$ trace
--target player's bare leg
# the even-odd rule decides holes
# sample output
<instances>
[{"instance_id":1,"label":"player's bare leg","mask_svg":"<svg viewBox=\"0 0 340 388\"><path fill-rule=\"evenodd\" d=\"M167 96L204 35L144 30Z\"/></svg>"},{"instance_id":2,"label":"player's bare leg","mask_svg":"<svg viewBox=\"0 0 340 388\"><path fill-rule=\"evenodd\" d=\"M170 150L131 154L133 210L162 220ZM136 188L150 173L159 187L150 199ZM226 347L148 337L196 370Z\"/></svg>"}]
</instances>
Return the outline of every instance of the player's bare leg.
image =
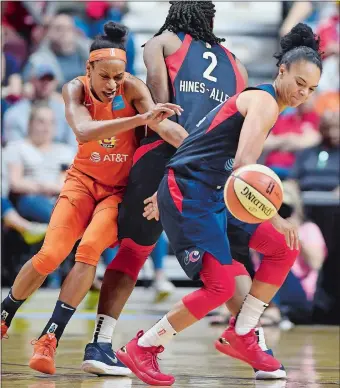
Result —
<instances>
[{"instance_id":1,"label":"player's bare leg","mask_svg":"<svg viewBox=\"0 0 340 388\"><path fill-rule=\"evenodd\" d=\"M122 272L114 270L107 270L104 276L100 293L98 308L98 314L108 315L117 321L128 299L133 291L137 281L133 279L128 275Z\"/></svg>"},{"instance_id":2,"label":"player's bare leg","mask_svg":"<svg viewBox=\"0 0 340 388\"><path fill-rule=\"evenodd\" d=\"M30 295L40 287L46 278L46 275L42 275L36 271L32 264L32 260L30 260L24 264L17 276L12 287L12 294L16 300L23 300L27 299Z\"/></svg>"},{"instance_id":3,"label":"player's bare leg","mask_svg":"<svg viewBox=\"0 0 340 388\"><path fill-rule=\"evenodd\" d=\"M85 263L76 262L74 266L66 278L62 285L61 290L59 295L59 299L66 303L75 308L79 305L89 290L93 282L95 275L96 271L96 267Z\"/></svg>"},{"instance_id":4,"label":"player's bare leg","mask_svg":"<svg viewBox=\"0 0 340 388\"><path fill-rule=\"evenodd\" d=\"M236 286L234 296L226 303L226 305L231 314L236 317L236 316L239 312L243 302L245 298L250 291L252 286L252 281L250 277L245 275L243 275L235 277Z\"/></svg>"}]
</instances>

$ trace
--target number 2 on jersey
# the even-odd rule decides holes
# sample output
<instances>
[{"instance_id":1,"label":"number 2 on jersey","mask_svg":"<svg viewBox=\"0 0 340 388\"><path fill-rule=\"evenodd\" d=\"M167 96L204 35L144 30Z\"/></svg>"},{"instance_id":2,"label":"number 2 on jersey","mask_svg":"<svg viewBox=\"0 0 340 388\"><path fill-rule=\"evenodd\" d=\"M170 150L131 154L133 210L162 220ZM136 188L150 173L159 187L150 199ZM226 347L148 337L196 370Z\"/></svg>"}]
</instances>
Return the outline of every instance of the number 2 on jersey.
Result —
<instances>
[{"instance_id":1,"label":"number 2 on jersey","mask_svg":"<svg viewBox=\"0 0 340 388\"><path fill-rule=\"evenodd\" d=\"M213 82L217 82L217 78L213 76L211 76L212 71L214 70L217 65L217 59L215 54L211 52L204 52L203 54L203 58L206 59L211 59L211 63L210 64L204 72L203 75L203 77Z\"/></svg>"}]
</instances>

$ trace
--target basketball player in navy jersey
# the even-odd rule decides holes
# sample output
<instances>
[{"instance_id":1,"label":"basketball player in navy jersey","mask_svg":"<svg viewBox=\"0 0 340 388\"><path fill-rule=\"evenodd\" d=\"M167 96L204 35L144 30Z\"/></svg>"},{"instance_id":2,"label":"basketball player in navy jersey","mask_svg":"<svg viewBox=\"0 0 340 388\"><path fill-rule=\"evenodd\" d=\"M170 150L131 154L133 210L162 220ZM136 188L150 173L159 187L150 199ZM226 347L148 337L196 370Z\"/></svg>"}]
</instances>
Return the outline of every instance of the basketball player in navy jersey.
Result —
<instances>
[{"instance_id":1,"label":"basketball player in navy jersey","mask_svg":"<svg viewBox=\"0 0 340 388\"><path fill-rule=\"evenodd\" d=\"M147 69L147 83L155 101L178 101L184 110L177 120L184 128L191 128L210 111L230 97L243 90L247 83L247 73L244 67L236 57L219 43L225 40L215 36L213 32L214 4L210 1L174 1L171 5L166 21L158 33L145 45L144 58ZM176 150L150 131L135 154L133 167L131 171L127 190L119 210L119 229L120 247L116 257L107 268L102 285L95 330L92 342L87 345L84 358L83 369L88 372L107 374L128 374L128 370L112 362L115 356L111 348L111 338L118 318L134 287L141 269L163 230L161 223L154 220L150 221L143 217L144 201L156 191L164 173L166 164Z\"/></svg>"},{"instance_id":2,"label":"basketball player in navy jersey","mask_svg":"<svg viewBox=\"0 0 340 388\"><path fill-rule=\"evenodd\" d=\"M279 72L273 84L264 84L254 88L248 88L221 104L207 115L194 127L167 166L165 175L158 189L158 204L161 221L173 249L182 268L191 279L201 278L205 286L186 296L164 317L145 333L141 330L135 338L117 352L117 358L126 365L144 382L151 385L172 385L175 380L173 376L164 374L160 371L157 356L175 335L199 320L222 303L230 299L234 293L235 279L226 228L227 211L224 203L223 188L232 170L256 162L262 152L264 142L279 115L287 106L296 107L305 102L318 85L322 70L322 64L319 49L319 40L307 25L299 24L281 40L281 53L277 55ZM269 243L273 246L286 238L287 244L293 252L297 253L299 244L296 228L276 214L269 222L258 225L243 224L252 234L250 246L265 254L254 279L252 287L237 317L223 334L222 339L238 353L239 357L257 369L270 372L279 368L280 364L275 358L260 349L254 330L262 313L285 279L297 254L272 257L266 256L264 232L269 232L274 240ZM270 228L265 225L272 224L277 230Z\"/></svg>"}]
</instances>

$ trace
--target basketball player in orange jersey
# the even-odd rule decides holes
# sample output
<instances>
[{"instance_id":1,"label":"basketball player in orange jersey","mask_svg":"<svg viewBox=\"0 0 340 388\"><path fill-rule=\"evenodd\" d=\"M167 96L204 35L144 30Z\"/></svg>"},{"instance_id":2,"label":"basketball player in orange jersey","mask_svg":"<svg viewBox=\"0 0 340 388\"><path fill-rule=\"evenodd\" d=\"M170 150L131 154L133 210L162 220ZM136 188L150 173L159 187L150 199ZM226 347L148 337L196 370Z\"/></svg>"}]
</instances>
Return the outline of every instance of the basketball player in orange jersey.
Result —
<instances>
[{"instance_id":1,"label":"basketball player in orange jersey","mask_svg":"<svg viewBox=\"0 0 340 388\"><path fill-rule=\"evenodd\" d=\"M117 225L118 205L122 200L137 143L134 128L143 125L148 125L168 142L177 147L187 135L184 129L176 123L164 119L176 113L181 115L181 108L174 104L154 104L150 92L143 82L125 72L126 58L124 43L127 30L124 26L110 22L105 25L105 35L97 37L91 46L86 76L78 78L63 86L63 96L66 108L66 117L76 136L79 143L78 152L70 169L52 215L43 246L39 252L23 266L17 277L9 294L2 303L1 335L4 336L18 308L44 281L47 275L54 271L70 253L76 241L82 238L76 253L76 263L64 282L52 316L35 345L30 367L41 372L51 374L55 373L54 355L57 344L68 322L91 286L94 278L98 261L102 252L117 241Z\"/></svg>"}]
</instances>

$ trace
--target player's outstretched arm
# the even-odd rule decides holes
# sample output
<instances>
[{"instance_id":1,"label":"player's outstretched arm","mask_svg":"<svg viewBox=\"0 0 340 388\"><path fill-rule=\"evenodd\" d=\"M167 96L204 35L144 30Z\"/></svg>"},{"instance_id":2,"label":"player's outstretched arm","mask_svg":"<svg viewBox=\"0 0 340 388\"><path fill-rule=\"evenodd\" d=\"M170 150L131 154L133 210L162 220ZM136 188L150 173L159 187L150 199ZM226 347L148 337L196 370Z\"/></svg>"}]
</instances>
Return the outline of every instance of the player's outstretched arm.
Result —
<instances>
[{"instance_id":1,"label":"player's outstretched arm","mask_svg":"<svg viewBox=\"0 0 340 388\"><path fill-rule=\"evenodd\" d=\"M152 106L151 109L147 110L141 114L135 116L110 120L96 121L92 119L88 110L84 105L84 88L82 84L79 80L73 80L63 86L62 94L64 99L65 104L66 118L68 123L73 130L79 142L84 143L109 138L118 134L139 126L161 121L164 117L168 117L176 113L173 110L165 105Z\"/></svg>"},{"instance_id":2,"label":"player's outstretched arm","mask_svg":"<svg viewBox=\"0 0 340 388\"><path fill-rule=\"evenodd\" d=\"M244 165L256 163L262 152L265 140L270 130L275 123L279 113L279 108L274 98L267 92L259 90L251 90L240 94L237 99L236 103L239 111L245 118L241 131L234 164L234 170Z\"/></svg>"},{"instance_id":3,"label":"player's outstretched arm","mask_svg":"<svg viewBox=\"0 0 340 388\"><path fill-rule=\"evenodd\" d=\"M172 121L166 119L170 115L165 115L162 120L155 121L152 123L148 123L149 127L156 132L167 142L177 148L180 146L188 134L184 128L178 124ZM133 104L139 113L142 114L147 111L150 111L155 105L149 90L147 86L142 81L135 77L131 77L130 79L128 88L134 93L132 97ZM183 111L178 105L167 103L161 104L174 110L178 116ZM133 88L130 86L134 84Z\"/></svg>"}]
</instances>

